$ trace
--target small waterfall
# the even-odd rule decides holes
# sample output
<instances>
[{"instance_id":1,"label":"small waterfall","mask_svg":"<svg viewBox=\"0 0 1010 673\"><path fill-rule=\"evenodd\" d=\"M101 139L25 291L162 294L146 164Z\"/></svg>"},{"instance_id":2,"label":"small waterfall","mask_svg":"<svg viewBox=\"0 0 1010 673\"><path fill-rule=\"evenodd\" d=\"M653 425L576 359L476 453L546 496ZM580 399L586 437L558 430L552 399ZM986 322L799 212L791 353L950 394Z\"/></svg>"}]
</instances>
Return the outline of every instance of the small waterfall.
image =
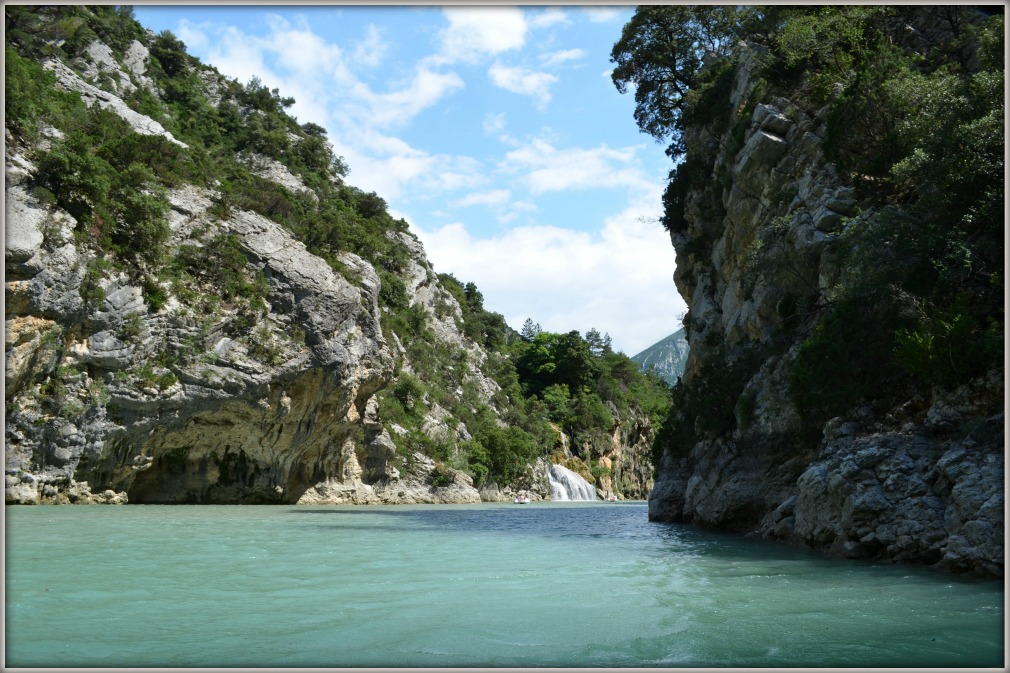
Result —
<instances>
[{"instance_id":1,"label":"small waterfall","mask_svg":"<svg viewBox=\"0 0 1010 673\"><path fill-rule=\"evenodd\" d=\"M587 482L582 476L558 464L551 464L548 475L552 501L597 501L595 487Z\"/></svg>"}]
</instances>

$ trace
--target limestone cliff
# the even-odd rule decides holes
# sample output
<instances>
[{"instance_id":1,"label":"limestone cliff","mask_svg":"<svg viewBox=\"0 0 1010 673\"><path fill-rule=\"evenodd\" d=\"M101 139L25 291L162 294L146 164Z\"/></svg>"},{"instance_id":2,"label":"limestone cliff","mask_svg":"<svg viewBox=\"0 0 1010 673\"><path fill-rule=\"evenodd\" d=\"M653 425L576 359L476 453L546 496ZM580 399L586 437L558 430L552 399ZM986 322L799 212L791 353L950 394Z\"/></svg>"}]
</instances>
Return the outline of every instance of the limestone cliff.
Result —
<instances>
[{"instance_id":1,"label":"limestone cliff","mask_svg":"<svg viewBox=\"0 0 1010 673\"><path fill-rule=\"evenodd\" d=\"M211 255L210 266L223 263L214 255L237 254L236 283L246 290L254 284L258 302L214 283L214 271L203 262L205 278L192 276L190 285L160 279L106 263L107 255L89 245L81 223L38 190L38 167L31 161L64 133L50 126L33 145L6 133L6 502L71 502L200 503L477 501L470 477L451 469L437 487L431 482L435 463L420 453L406 461L378 416L376 393L394 380L394 363L401 359L383 334L379 295L382 283L373 263L347 251L327 263L276 221L251 210L223 206L221 191L186 183L167 191L169 235L165 245L171 257ZM159 122L139 112L120 97L141 88L161 93L149 77L150 50L136 38L118 58L109 47L96 39L73 64L51 57L43 62L58 87L121 117L135 133L158 136L185 149ZM419 243L405 231L398 244L405 248L413 304L441 291ZM278 161L253 153L240 158L255 174L291 192L319 201L315 191ZM228 91L228 82L211 70L195 68L210 92ZM488 402L495 386L473 365L471 373ZM452 323L438 331L440 340L463 343ZM479 362L485 355L471 344L472 360Z\"/></svg>"},{"instance_id":2,"label":"limestone cliff","mask_svg":"<svg viewBox=\"0 0 1010 673\"><path fill-rule=\"evenodd\" d=\"M821 355L841 376L811 384L804 378L814 343L840 323L827 321L841 312L843 289L860 283L860 267L840 263L857 230L882 220L889 206L827 156L826 141L839 114L833 104L811 105L809 84L770 87L766 67L772 56L767 46L748 41L737 46L724 100L684 129L687 160L680 168L681 195L668 196L668 224L677 253L676 284L690 307L685 323L690 349L680 410L674 412L649 502L650 519L682 521L769 537L844 556L935 564L945 569L988 576L1003 575L1004 372L997 364L952 386L914 387L892 373L887 335L871 329L913 302L895 286L858 310L876 315L861 332L846 331L835 349ZM811 410L817 403L797 391L823 395L857 380L873 380L860 353L880 349L879 388L864 387L826 421ZM906 32L934 46L950 28L924 11ZM836 85L834 96L841 101L843 85Z\"/></svg>"},{"instance_id":3,"label":"limestone cliff","mask_svg":"<svg viewBox=\"0 0 1010 673\"><path fill-rule=\"evenodd\" d=\"M172 244L177 246L226 233L236 235L251 268L267 277L266 307L256 321L256 340L232 336L241 311L224 305L211 312L173 297L157 312L148 311L142 290L121 273L99 280L105 298L98 306L86 307L80 295L87 255L73 244L70 216L35 203L22 186L32 167L14 155L7 165L7 501L57 498L77 482L129 493L133 502L250 502L295 501L309 485L345 470L355 448L363 454L385 451L389 441L379 432L361 432L368 400L391 376L391 355L378 327L378 280L371 266L350 253L341 260L361 275L361 281L352 285L270 220L246 211L216 222L207 216L211 194L188 186L172 194ZM41 384L58 376L59 390L41 389ZM173 363L157 363L166 352L178 357ZM50 225L47 241L39 231Z\"/></svg>"},{"instance_id":4,"label":"limestone cliff","mask_svg":"<svg viewBox=\"0 0 1010 673\"><path fill-rule=\"evenodd\" d=\"M8 100L5 157L6 358L5 499L7 503L411 503L511 499L518 489L549 497L547 458L556 442L545 421L523 411L514 367L503 350L488 345L519 336L451 276L438 276L406 222L391 217L382 198L344 183L347 168L327 143L322 127L298 123L283 111L290 102L254 79L245 87L190 57L170 32L156 36L137 25L127 8L7 7ZM603 491L644 498L651 479L648 426L629 418L614 428L608 460L614 478Z\"/></svg>"}]
</instances>

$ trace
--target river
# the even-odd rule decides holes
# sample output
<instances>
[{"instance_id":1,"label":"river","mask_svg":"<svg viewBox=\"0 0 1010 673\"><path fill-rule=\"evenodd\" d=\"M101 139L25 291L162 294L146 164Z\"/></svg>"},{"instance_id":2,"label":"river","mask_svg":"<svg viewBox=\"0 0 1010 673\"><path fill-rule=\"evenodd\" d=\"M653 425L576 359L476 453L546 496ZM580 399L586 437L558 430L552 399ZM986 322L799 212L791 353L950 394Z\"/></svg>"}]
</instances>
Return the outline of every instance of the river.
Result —
<instances>
[{"instance_id":1,"label":"river","mask_svg":"<svg viewBox=\"0 0 1010 673\"><path fill-rule=\"evenodd\" d=\"M648 523L646 503L557 503L411 506L88 506L6 507L6 666L142 667L535 666L631 667L724 666L1002 666L1004 662L1004 590L1002 581L974 581L921 568L826 559L778 544L701 531L676 524Z\"/></svg>"}]
</instances>

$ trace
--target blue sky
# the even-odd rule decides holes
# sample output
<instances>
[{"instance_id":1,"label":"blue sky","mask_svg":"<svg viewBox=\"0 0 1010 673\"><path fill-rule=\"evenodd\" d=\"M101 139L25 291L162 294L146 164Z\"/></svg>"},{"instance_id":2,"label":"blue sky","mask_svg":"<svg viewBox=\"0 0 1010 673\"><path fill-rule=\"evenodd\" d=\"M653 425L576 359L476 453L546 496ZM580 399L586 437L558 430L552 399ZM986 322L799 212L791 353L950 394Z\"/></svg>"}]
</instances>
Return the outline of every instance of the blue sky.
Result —
<instances>
[{"instance_id":1,"label":"blue sky","mask_svg":"<svg viewBox=\"0 0 1010 673\"><path fill-rule=\"evenodd\" d=\"M155 32L170 30L186 43L189 53L245 84L254 76L297 102L288 111L302 121L325 126L335 150L351 166L347 182L385 198L393 215L406 219L423 243L436 272L451 272L463 282L474 281L485 296L485 308L502 313L517 330L528 316L548 331L598 329L611 335L615 349L633 355L679 328L685 306L672 281L675 253L659 222L662 189L671 165L660 144L636 129L633 96L618 94L610 78L609 53L633 7L211 6L147 6L135 6L136 19Z\"/></svg>"}]
</instances>

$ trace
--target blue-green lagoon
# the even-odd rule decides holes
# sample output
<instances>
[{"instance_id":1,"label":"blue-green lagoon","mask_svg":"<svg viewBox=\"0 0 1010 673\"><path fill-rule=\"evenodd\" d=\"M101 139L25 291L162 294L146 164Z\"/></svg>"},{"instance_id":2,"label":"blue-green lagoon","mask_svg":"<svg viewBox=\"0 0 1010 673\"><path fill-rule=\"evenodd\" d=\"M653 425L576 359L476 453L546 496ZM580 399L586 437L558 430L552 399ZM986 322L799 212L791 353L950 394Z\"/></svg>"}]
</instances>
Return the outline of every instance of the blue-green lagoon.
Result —
<instances>
[{"instance_id":1,"label":"blue-green lagoon","mask_svg":"<svg viewBox=\"0 0 1010 673\"><path fill-rule=\"evenodd\" d=\"M645 503L541 503L419 506L130 506L6 507L6 666L156 667L563 666L649 667L704 666L973 666L1004 666L1004 583L973 581L921 568L826 559L785 546L648 521Z\"/></svg>"}]
</instances>

